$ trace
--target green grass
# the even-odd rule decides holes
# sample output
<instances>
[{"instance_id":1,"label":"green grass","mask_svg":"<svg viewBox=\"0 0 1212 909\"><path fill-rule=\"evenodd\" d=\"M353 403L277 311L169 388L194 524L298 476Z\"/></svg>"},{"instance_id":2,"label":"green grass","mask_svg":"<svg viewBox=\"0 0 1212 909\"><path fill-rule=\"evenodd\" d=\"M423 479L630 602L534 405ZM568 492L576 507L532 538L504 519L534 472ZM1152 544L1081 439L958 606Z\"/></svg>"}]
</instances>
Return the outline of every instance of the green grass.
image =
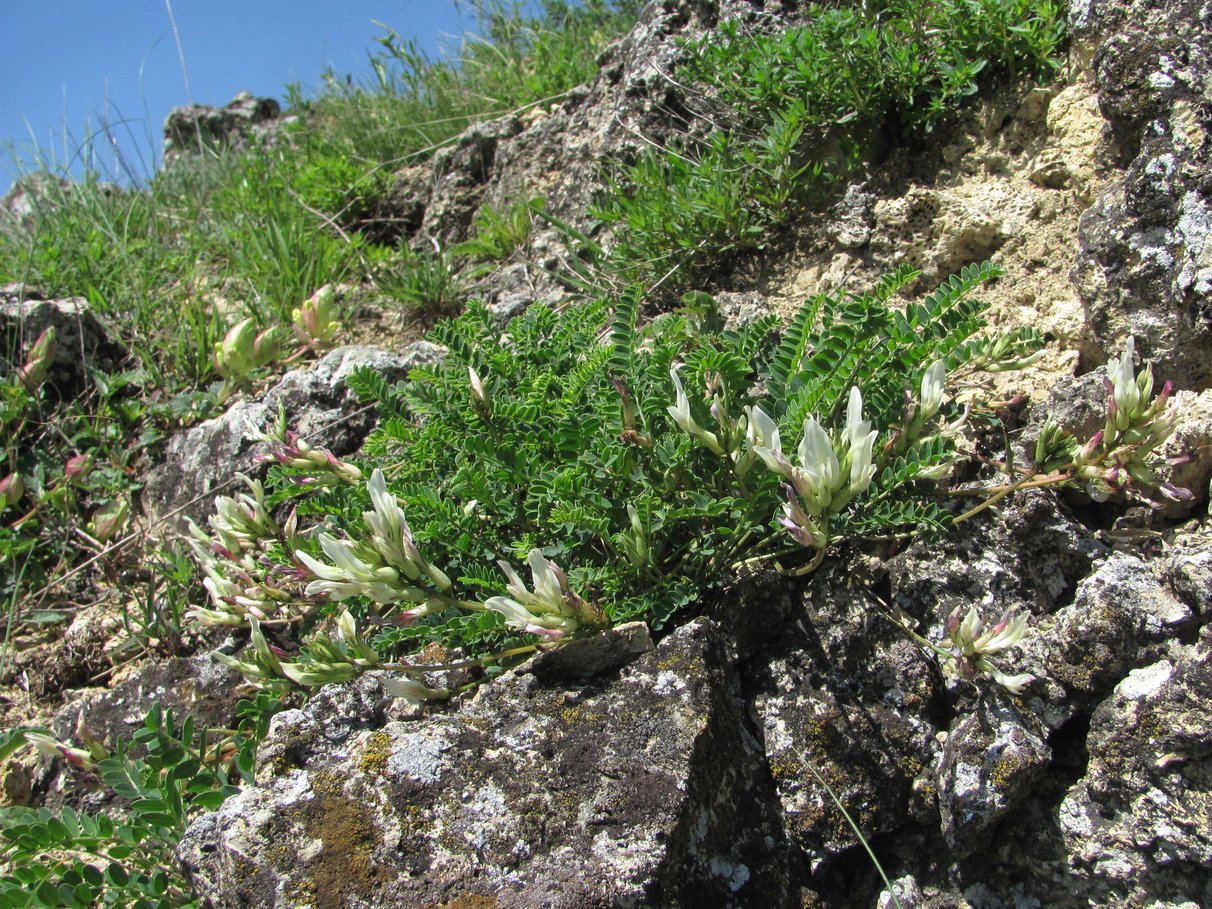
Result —
<instances>
[{"instance_id":1,"label":"green grass","mask_svg":"<svg viewBox=\"0 0 1212 909\"><path fill-rule=\"evenodd\" d=\"M708 39L686 44L687 59L677 73L719 128L704 140L685 138L642 152L634 163L614 170L593 214L616 229L611 270L649 284L663 282L668 292L677 292L740 251L762 249L825 185L841 177L870 154L861 137L899 125L900 139L917 139L930 134L994 75L1045 80L1057 71L1065 39L1064 8L1053 0L891 0L859 6L813 6L806 24L770 34L747 34L733 21L723 23Z\"/></svg>"}]
</instances>

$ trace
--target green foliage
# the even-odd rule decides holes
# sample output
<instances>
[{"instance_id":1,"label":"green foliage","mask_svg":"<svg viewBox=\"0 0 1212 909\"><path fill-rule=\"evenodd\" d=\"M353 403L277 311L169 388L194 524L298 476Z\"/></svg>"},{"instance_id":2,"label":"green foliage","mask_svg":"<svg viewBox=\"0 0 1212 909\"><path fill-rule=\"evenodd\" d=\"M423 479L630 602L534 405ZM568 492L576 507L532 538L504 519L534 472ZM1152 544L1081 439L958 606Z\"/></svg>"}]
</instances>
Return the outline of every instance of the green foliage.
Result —
<instances>
[{"instance_id":1,"label":"green foliage","mask_svg":"<svg viewBox=\"0 0 1212 909\"><path fill-rule=\"evenodd\" d=\"M216 196L215 206L229 213L221 232L214 237L213 255L224 263L233 289L244 291L243 302L246 311L255 318L259 328L290 325L293 310L324 285L338 284L357 272L362 243L357 239L337 237L320 218L300 205L288 184L289 172L272 151L264 151L251 154L241 164L242 173Z\"/></svg>"},{"instance_id":2,"label":"green foliage","mask_svg":"<svg viewBox=\"0 0 1212 909\"><path fill-rule=\"evenodd\" d=\"M744 34L735 20L723 23L708 39L687 46L688 58L678 71L679 81L699 88L719 129L700 141L687 140L644 151L633 164L617 170L593 214L617 228L613 266L639 280L672 280L673 288L689 286L698 271L713 267L735 251L760 248L829 180L845 173L861 156L863 131L899 121L909 132L928 132L979 89L978 77L1000 70L1046 79L1057 69L1065 34L1063 6L1051 0L933 0L929 2L893 2L811 8L808 23L771 34Z\"/></svg>"},{"instance_id":3,"label":"green foliage","mask_svg":"<svg viewBox=\"0 0 1212 909\"><path fill-rule=\"evenodd\" d=\"M443 314L455 312L462 303L466 293L466 280L457 267L451 254L439 248L432 252L413 250L402 240L395 255L381 256L372 272L373 281L385 298L425 312Z\"/></svg>"},{"instance_id":4,"label":"green foliage","mask_svg":"<svg viewBox=\"0 0 1212 909\"><path fill-rule=\"evenodd\" d=\"M486 308L473 302L460 318L438 324L430 337L449 351L443 363L414 370L408 383L393 387L366 369L352 376L351 387L380 406L382 423L364 446L363 476L381 466L393 499L403 507L422 564L435 566L454 584L436 597L397 585L365 537L371 506L363 483L313 484L298 513L330 537L324 548L303 544L311 559L328 559L338 527L369 573L308 588L314 598L333 590L361 619L382 625L374 645L383 661L435 641L485 655L520 645L519 626L483 604L494 596L519 596L493 564L523 565L536 551L568 573L568 589L595 605L612 624L639 618L659 627L683 606L725 581L733 567L759 553L799 563L844 537L930 532L946 525L950 514L932 490L951 470L960 423L954 406L941 408L943 371L970 368L983 306L970 293L999 273L989 265L966 270L922 301L899 305L892 295L917 276L907 268L885 278L871 294L820 297L809 302L780 342L773 316L730 331L713 326L711 299L691 294L694 309L638 325L639 291L557 313L536 305L501 331ZM779 474L760 463L758 448L771 442L753 436L757 407L769 411L785 438L796 439L816 419L828 429L839 454L854 450L855 414L843 413L856 386L880 443L871 452L870 484L838 496L821 517L823 540L815 549L787 535L779 509L787 502ZM257 565L280 561L289 544L271 527L273 537L251 546L232 575L210 555L207 570L242 585ZM270 474L271 502L297 495L288 469ZM1036 338L1022 331L998 348L1009 357ZM230 533L265 535L231 509ZM937 372L933 404L926 404L928 367ZM402 625L391 620L428 596L424 609L410 608ZM353 642L352 627L338 639Z\"/></svg>"},{"instance_id":5,"label":"green foliage","mask_svg":"<svg viewBox=\"0 0 1212 909\"><path fill-rule=\"evenodd\" d=\"M25 601L24 595L88 556L79 549L79 529L101 544L124 534L132 496L140 487L135 477L148 449L162 438L157 424L164 405L149 405L146 394L152 380L143 369L133 369L112 374L90 369L83 393L70 400L60 400L57 391L42 383L31 389L21 383L18 371L0 378L0 479L19 476L21 491L14 497L0 499L4 527L0 531L0 555L13 570L0 579L0 595L10 600L10 622L61 620L65 614L42 610L38 603Z\"/></svg>"},{"instance_id":6,"label":"green foliage","mask_svg":"<svg viewBox=\"0 0 1212 909\"><path fill-rule=\"evenodd\" d=\"M334 73L326 74L326 92L311 100L295 90L291 106L304 113L296 131L301 141L320 155L332 154L364 163L366 173L381 164L427 155L474 123L531 105L553 102L595 75L598 53L632 26L642 5L634 0L591 0L585 3L543 0L537 13L525 13L520 3L491 1L473 4L481 34L466 36L454 60L434 59L388 26L377 40L381 49L369 57L374 79L364 85Z\"/></svg>"},{"instance_id":7,"label":"green foliage","mask_svg":"<svg viewBox=\"0 0 1212 909\"><path fill-rule=\"evenodd\" d=\"M527 241L536 211L541 213L545 202L541 197L527 201L519 200L506 207L504 211L498 211L490 206L483 207L477 214L474 221L475 235L469 240L457 246L452 253L457 256L465 256L474 260L492 262L507 259Z\"/></svg>"},{"instance_id":8,"label":"green foliage","mask_svg":"<svg viewBox=\"0 0 1212 909\"><path fill-rule=\"evenodd\" d=\"M169 857L191 819L203 811L214 810L251 777L255 741L239 737L233 739L226 763L219 761L214 739L187 718L177 727L171 714L154 707L129 742L119 742L92 770L116 798L118 807L104 813L90 814L66 808L60 812L26 808L0 808L0 854L9 869L0 879L0 907L89 907L100 905L146 909L184 909L197 906L188 884Z\"/></svg>"}]
</instances>

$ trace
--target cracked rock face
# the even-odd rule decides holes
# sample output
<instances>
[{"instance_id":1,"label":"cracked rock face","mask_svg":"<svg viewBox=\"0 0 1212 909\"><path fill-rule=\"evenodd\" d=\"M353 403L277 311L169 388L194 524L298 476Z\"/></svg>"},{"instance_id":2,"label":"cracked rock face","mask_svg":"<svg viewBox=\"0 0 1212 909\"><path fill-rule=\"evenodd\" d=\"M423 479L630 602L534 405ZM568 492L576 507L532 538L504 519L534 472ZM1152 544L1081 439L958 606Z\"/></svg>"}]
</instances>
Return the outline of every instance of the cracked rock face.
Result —
<instances>
[{"instance_id":1,"label":"cracked rock face","mask_svg":"<svg viewBox=\"0 0 1212 909\"><path fill-rule=\"evenodd\" d=\"M289 907L487 905L506 907L714 906L767 907L787 904L790 877L775 800L755 740L746 735L735 704L735 682L713 623L698 619L612 678L582 685L548 684L531 674L513 674L484 689L453 712L413 723L385 718L377 724L363 702L383 699L373 677L315 699L304 709L276 719L265 748L280 775L267 785L245 791L190 827L179 853L199 893L214 906ZM312 736L307 750L277 747L279 738L296 740L301 726L325 729L351 705L370 719L335 734Z\"/></svg>"},{"instance_id":2,"label":"cracked rock face","mask_svg":"<svg viewBox=\"0 0 1212 909\"><path fill-rule=\"evenodd\" d=\"M229 495L234 487L225 486L238 472L255 473L255 458L267 451L267 446L249 437L252 431L262 431L276 419L280 407L285 409L289 424L313 446L329 448L339 457L357 450L373 426L374 413L362 407L347 381L354 369L364 366L373 368L389 382L403 380L413 367L438 359L441 350L427 342L419 342L398 353L366 346L349 346L333 350L309 368L295 370L282 377L261 399L239 401L218 417L208 420L174 436L168 443L162 462L149 472L143 506L153 518L177 512L202 524L213 510L213 495L204 494L220 486Z\"/></svg>"},{"instance_id":3,"label":"cracked rock face","mask_svg":"<svg viewBox=\"0 0 1212 909\"><path fill-rule=\"evenodd\" d=\"M1060 825L1074 865L1093 879L1093 890L1105 905L1144 905L1147 897L1212 905L1212 739L1209 735L1208 706L1212 699L1212 636L1205 633L1197 646L1182 648L1174 657L1131 671L1094 713L1089 736L1090 762L1085 776L1071 788L1060 807Z\"/></svg>"},{"instance_id":4,"label":"cracked rock face","mask_svg":"<svg viewBox=\"0 0 1212 909\"><path fill-rule=\"evenodd\" d=\"M1104 349L1114 349L1127 334L1134 334L1143 357L1156 361L1161 372L1181 387L1198 389L1212 381L1212 363L1205 354L1212 332L1212 186L1209 169L1212 146L1206 126L1212 119L1212 14L1201 0L1111 2L1102 0L1074 0L1069 16L1077 42L1093 48L1092 71L1101 109L1128 163L1123 180L1108 189L1082 218L1079 234L1080 253L1071 275L1090 312L1092 328Z\"/></svg>"}]
</instances>

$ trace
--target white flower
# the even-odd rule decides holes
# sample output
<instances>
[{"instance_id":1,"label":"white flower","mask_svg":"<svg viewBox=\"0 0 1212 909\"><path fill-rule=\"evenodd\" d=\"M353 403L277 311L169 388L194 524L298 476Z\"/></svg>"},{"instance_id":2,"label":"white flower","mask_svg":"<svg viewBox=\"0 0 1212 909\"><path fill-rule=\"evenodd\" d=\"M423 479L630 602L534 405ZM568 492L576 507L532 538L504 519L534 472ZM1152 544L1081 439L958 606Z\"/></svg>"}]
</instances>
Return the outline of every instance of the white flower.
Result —
<instances>
[{"instance_id":1,"label":"white flower","mask_svg":"<svg viewBox=\"0 0 1212 909\"><path fill-rule=\"evenodd\" d=\"M443 700L449 698L451 692L446 688L434 688L427 685L421 680L406 675L381 678L381 682L385 691L390 697L403 699L415 705L432 700Z\"/></svg>"},{"instance_id":2,"label":"white flower","mask_svg":"<svg viewBox=\"0 0 1212 909\"><path fill-rule=\"evenodd\" d=\"M1141 400L1141 389L1138 387L1133 365L1134 353L1134 338L1129 336L1122 356L1117 360L1113 360L1108 363L1108 374L1112 384L1112 393L1117 413L1117 427L1122 430L1127 429L1131 415Z\"/></svg>"},{"instance_id":3,"label":"white flower","mask_svg":"<svg viewBox=\"0 0 1212 909\"><path fill-rule=\"evenodd\" d=\"M920 398L921 406L918 417L924 423L936 414L941 406L943 398L945 381L945 363L941 360L935 360L923 375L921 382Z\"/></svg>"},{"instance_id":4,"label":"white flower","mask_svg":"<svg viewBox=\"0 0 1212 909\"><path fill-rule=\"evenodd\" d=\"M782 451L780 433L776 422L758 406L752 406L745 409L748 417L747 442L752 451L758 455L772 471L789 478L793 467Z\"/></svg>"},{"instance_id":5,"label":"white flower","mask_svg":"<svg viewBox=\"0 0 1212 909\"><path fill-rule=\"evenodd\" d=\"M488 404L488 399L487 394L481 378L472 366L468 365L469 382L473 397L477 401L482 404Z\"/></svg>"},{"instance_id":6,"label":"white flower","mask_svg":"<svg viewBox=\"0 0 1212 909\"><path fill-rule=\"evenodd\" d=\"M418 588L400 585L398 572L389 566L376 566L358 557L351 546L325 533L320 533L317 538L322 550L333 564L327 565L298 549L295 553L297 559L319 579L309 583L306 588L307 595L324 594L336 600L343 600L353 596L364 595L384 604L401 601L420 602L428 596Z\"/></svg>"},{"instance_id":7,"label":"white flower","mask_svg":"<svg viewBox=\"0 0 1212 909\"><path fill-rule=\"evenodd\" d=\"M395 497L387 491L385 477L381 469L375 468L367 487L374 511L363 512L363 518L373 535L372 544L387 563L401 570L410 581L417 581L422 573L418 563L423 561L417 549L405 516Z\"/></svg>"},{"instance_id":8,"label":"white flower","mask_svg":"<svg viewBox=\"0 0 1212 909\"><path fill-rule=\"evenodd\" d=\"M875 467L872 462L873 446L878 433L871 429L871 423L862 419L862 397L857 387L851 387L847 411L846 440L848 444L850 463L849 487L847 491L847 499L859 494L867 489L875 473Z\"/></svg>"},{"instance_id":9,"label":"white flower","mask_svg":"<svg viewBox=\"0 0 1212 909\"><path fill-rule=\"evenodd\" d=\"M666 408L676 424L686 432L702 441L712 452L718 455L725 454L716 435L698 426L691 412L690 403L679 376L676 365L670 369L670 374L675 386L675 404Z\"/></svg>"},{"instance_id":10,"label":"white flower","mask_svg":"<svg viewBox=\"0 0 1212 909\"><path fill-rule=\"evenodd\" d=\"M510 597L491 597L485 603L485 607L503 615L508 625L523 631L556 639L574 631L580 626L579 617L585 602L570 589L566 575L559 567L543 556L540 550L532 549L527 560L532 573L533 591L527 589L514 569L504 561L499 563L506 577L507 587Z\"/></svg>"},{"instance_id":11,"label":"white flower","mask_svg":"<svg viewBox=\"0 0 1212 909\"><path fill-rule=\"evenodd\" d=\"M840 466L829 436L814 417L809 417L805 423L804 433L797 450L798 464L793 468L791 480L809 514L815 517L827 510L839 483L840 475Z\"/></svg>"}]
</instances>

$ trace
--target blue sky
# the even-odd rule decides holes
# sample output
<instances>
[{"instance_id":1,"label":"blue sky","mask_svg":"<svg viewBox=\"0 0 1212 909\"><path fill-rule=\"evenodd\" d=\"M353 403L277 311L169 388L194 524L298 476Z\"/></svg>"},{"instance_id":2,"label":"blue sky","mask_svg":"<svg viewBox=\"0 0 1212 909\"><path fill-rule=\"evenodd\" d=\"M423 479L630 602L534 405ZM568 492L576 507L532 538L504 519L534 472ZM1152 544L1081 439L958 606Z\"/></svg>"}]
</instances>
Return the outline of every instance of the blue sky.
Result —
<instances>
[{"instance_id":1,"label":"blue sky","mask_svg":"<svg viewBox=\"0 0 1212 909\"><path fill-rule=\"evenodd\" d=\"M243 90L284 100L287 83L298 82L312 94L320 88L324 70L366 76L368 52L378 47L374 39L383 33L373 21L385 23L433 52L457 46L457 35L474 27L474 17L454 0L167 0L0 0L0 32L6 45L0 57L0 192L5 191L18 171L15 157L28 164L35 143L57 165L71 162L89 135L107 121L129 165L145 175L159 158L162 123L170 108L190 102L221 106ZM94 165L106 178L116 178L115 155L102 135ZM188 93L168 12L169 2L176 21L189 79Z\"/></svg>"}]
</instances>

